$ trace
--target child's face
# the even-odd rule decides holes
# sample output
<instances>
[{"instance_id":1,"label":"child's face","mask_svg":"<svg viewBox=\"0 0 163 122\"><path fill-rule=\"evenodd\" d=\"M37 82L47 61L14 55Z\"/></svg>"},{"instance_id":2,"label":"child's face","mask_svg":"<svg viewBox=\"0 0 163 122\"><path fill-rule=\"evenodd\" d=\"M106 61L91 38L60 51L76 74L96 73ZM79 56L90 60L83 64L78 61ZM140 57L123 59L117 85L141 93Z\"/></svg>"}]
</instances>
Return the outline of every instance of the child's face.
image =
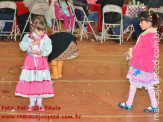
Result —
<instances>
[{"instance_id":1,"label":"child's face","mask_svg":"<svg viewBox=\"0 0 163 122\"><path fill-rule=\"evenodd\" d=\"M142 30L146 30L148 28L152 26L152 23L149 21L141 21L140 24L139 24Z\"/></svg>"},{"instance_id":2,"label":"child's face","mask_svg":"<svg viewBox=\"0 0 163 122\"><path fill-rule=\"evenodd\" d=\"M46 33L44 32L46 31L42 30L35 29L35 34L38 36L42 36Z\"/></svg>"}]
</instances>

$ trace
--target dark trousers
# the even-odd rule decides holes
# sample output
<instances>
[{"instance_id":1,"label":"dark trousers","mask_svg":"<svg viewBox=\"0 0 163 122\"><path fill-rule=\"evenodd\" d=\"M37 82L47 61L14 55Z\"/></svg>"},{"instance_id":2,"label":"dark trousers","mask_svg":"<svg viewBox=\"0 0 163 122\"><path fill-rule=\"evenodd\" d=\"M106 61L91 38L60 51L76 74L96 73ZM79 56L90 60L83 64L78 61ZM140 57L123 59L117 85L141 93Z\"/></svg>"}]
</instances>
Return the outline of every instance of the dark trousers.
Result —
<instances>
[{"instance_id":1,"label":"dark trousers","mask_svg":"<svg viewBox=\"0 0 163 122\"><path fill-rule=\"evenodd\" d=\"M28 18L29 14L29 12L27 13L25 13L21 15L17 16L17 20L20 31L22 33L23 30ZM30 24L28 23L26 27L25 32L30 32ZM31 14L31 18L32 18L39 15L34 14Z\"/></svg>"},{"instance_id":2,"label":"dark trousers","mask_svg":"<svg viewBox=\"0 0 163 122\"><path fill-rule=\"evenodd\" d=\"M13 20L14 18L14 14L0 14L0 20ZM14 22L5 22L5 26L3 30L4 31L9 31L13 23Z\"/></svg>"}]
</instances>

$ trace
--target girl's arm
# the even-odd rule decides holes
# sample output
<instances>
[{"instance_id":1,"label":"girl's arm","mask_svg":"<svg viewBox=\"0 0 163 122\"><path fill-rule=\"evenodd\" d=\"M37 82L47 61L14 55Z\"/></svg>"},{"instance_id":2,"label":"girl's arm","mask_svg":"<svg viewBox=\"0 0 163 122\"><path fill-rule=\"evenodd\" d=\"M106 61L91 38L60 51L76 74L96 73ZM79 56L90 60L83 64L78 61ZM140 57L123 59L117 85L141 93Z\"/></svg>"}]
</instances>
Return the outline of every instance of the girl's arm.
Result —
<instances>
[{"instance_id":1,"label":"girl's arm","mask_svg":"<svg viewBox=\"0 0 163 122\"><path fill-rule=\"evenodd\" d=\"M153 51L154 45L154 41L152 37L153 36L147 36L149 35L145 36L144 36L142 40L140 40L140 41L133 49L132 53L133 57L137 56L141 56L151 53L152 49Z\"/></svg>"},{"instance_id":2,"label":"girl's arm","mask_svg":"<svg viewBox=\"0 0 163 122\"><path fill-rule=\"evenodd\" d=\"M30 41L28 37L28 34L24 35L24 36L22 40L19 44L21 50L24 51L30 50Z\"/></svg>"},{"instance_id":3,"label":"girl's arm","mask_svg":"<svg viewBox=\"0 0 163 122\"><path fill-rule=\"evenodd\" d=\"M47 36L43 46L44 46L42 52L42 56L48 56L52 51L52 44L51 39Z\"/></svg>"}]
</instances>

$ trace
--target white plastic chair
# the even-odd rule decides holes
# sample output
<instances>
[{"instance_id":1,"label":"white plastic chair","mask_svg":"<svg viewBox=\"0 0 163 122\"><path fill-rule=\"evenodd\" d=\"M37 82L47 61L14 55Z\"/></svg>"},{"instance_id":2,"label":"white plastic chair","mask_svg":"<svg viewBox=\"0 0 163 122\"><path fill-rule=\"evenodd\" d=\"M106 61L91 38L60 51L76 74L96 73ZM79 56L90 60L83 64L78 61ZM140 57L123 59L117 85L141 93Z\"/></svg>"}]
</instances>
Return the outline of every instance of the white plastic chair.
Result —
<instances>
[{"instance_id":1,"label":"white plastic chair","mask_svg":"<svg viewBox=\"0 0 163 122\"><path fill-rule=\"evenodd\" d=\"M121 7L120 7L116 5L108 4L107 6L106 4L103 8L103 13L102 11L103 16L102 25L102 32L101 39L101 43L105 42L105 33L107 33L107 31L111 28L112 28L116 26L120 26L120 35L110 35L109 33L108 38L109 39L119 39L120 41L120 46L123 41L123 20L122 11ZM105 21L105 13L106 13L109 12L115 12L120 14L121 16L120 24L106 23L105 23L104 19ZM110 36L114 37L116 38L111 38Z\"/></svg>"},{"instance_id":2,"label":"white plastic chair","mask_svg":"<svg viewBox=\"0 0 163 122\"><path fill-rule=\"evenodd\" d=\"M10 31L5 31L1 30L0 32L0 36L10 36L12 40L12 37L14 37L15 42L16 40L16 11L17 7L15 3L16 2L6 1L1 1L0 4L0 9L5 8L10 8L14 10L14 14L13 12L14 16L13 20L0 20L0 22L12 22L13 23L12 28L12 30Z\"/></svg>"},{"instance_id":3,"label":"white plastic chair","mask_svg":"<svg viewBox=\"0 0 163 122\"><path fill-rule=\"evenodd\" d=\"M32 19L31 15L33 14L37 14L38 11L42 11L42 13L38 15L44 16L45 16L45 15L49 8L49 4L46 2L38 2L34 4L31 11L29 15L26 23L22 32L20 39L21 39L24 33L28 33L26 32L25 31L25 30L27 26L28 23L32 21Z\"/></svg>"},{"instance_id":4,"label":"white plastic chair","mask_svg":"<svg viewBox=\"0 0 163 122\"><path fill-rule=\"evenodd\" d=\"M80 23L79 25L81 25L81 31L80 36L81 34L80 42L82 39L83 34L86 34L87 39L88 38L87 33L89 32L86 32L84 28L84 24L87 23L89 25L93 35L94 35L95 39L98 40L97 37L97 36L94 31L91 25L91 22L95 22L93 21L89 21L87 17L85 12L82 7L76 6L73 7L74 11L77 10L83 11L82 12L84 16L84 19L82 21L78 20L76 21ZM77 17L76 18L77 20Z\"/></svg>"}]
</instances>

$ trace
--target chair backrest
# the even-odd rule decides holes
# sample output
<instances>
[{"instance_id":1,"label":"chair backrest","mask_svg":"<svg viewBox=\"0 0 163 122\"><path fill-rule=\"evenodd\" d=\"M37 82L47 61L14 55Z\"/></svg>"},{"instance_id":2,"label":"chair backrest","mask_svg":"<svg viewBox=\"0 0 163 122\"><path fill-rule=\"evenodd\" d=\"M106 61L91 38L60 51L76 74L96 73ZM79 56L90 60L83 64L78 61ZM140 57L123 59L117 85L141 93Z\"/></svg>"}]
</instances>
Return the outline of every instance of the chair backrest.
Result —
<instances>
[{"instance_id":1,"label":"chair backrest","mask_svg":"<svg viewBox=\"0 0 163 122\"><path fill-rule=\"evenodd\" d=\"M122 21L122 10L120 6L115 5L111 4L108 4L104 6L102 12L103 18L102 22L104 23L105 13L110 12L115 12L121 15L121 23ZM106 20L105 19L105 21L106 21Z\"/></svg>"},{"instance_id":2,"label":"chair backrest","mask_svg":"<svg viewBox=\"0 0 163 122\"><path fill-rule=\"evenodd\" d=\"M10 8L16 10L17 7L16 6L15 2L7 1L0 1L0 9L3 8Z\"/></svg>"},{"instance_id":3,"label":"chair backrest","mask_svg":"<svg viewBox=\"0 0 163 122\"><path fill-rule=\"evenodd\" d=\"M15 3L16 2L8 1L0 1L0 9L3 8L10 8L14 10L14 15L16 15L16 11L17 7Z\"/></svg>"},{"instance_id":4,"label":"chair backrest","mask_svg":"<svg viewBox=\"0 0 163 122\"><path fill-rule=\"evenodd\" d=\"M49 4L46 2L38 2L34 4L32 8L31 13L36 14L38 14L35 12L42 11L39 15L45 15L46 14L46 10L47 12L49 8Z\"/></svg>"},{"instance_id":5,"label":"chair backrest","mask_svg":"<svg viewBox=\"0 0 163 122\"><path fill-rule=\"evenodd\" d=\"M122 10L121 7L120 7L116 5L108 4L104 6L103 9L103 13L110 12L114 12L122 14Z\"/></svg>"}]
</instances>

